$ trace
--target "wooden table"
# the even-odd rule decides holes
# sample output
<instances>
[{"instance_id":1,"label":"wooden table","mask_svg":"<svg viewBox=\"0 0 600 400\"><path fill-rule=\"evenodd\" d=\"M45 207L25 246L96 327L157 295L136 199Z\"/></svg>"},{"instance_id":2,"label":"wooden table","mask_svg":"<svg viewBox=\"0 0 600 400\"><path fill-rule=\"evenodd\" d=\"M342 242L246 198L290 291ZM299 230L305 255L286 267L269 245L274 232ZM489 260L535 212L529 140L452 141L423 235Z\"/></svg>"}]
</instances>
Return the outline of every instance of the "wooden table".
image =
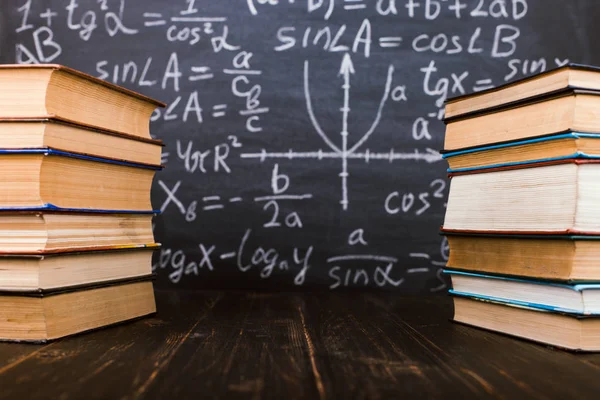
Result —
<instances>
[{"instance_id":1,"label":"wooden table","mask_svg":"<svg viewBox=\"0 0 600 400\"><path fill-rule=\"evenodd\" d=\"M157 291L158 314L153 317L42 345L0 343L0 397L26 399L69 399L73 398L128 399L149 398L172 399L203 398L308 398L312 399L399 398L597 398L600 393L600 355L570 353L449 322L452 312L451 300L448 296L410 297L379 293L303 293L169 292Z\"/></svg>"}]
</instances>

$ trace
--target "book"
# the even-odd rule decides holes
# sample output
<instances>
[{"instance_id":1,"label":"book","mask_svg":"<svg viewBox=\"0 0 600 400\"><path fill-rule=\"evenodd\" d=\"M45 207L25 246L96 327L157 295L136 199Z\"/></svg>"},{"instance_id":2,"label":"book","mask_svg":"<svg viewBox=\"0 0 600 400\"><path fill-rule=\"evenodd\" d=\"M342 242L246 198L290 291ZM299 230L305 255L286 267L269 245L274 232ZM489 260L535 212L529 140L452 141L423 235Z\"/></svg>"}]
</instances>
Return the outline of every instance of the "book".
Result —
<instances>
[{"instance_id":1,"label":"book","mask_svg":"<svg viewBox=\"0 0 600 400\"><path fill-rule=\"evenodd\" d=\"M499 86L475 93L458 96L447 99L445 107L445 119L450 119L474 114L484 109L493 109L506 104L517 106L524 103L533 98L549 94L557 93L574 88L600 90L600 68L592 66L571 63L554 69Z\"/></svg>"},{"instance_id":2,"label":"book","mask_svg":"<svg viewBox=\"0 0 600 400\"><path fill-rule=\"evenodd\" d=\"M36 292L52 289L73 287L95 283L107 282L148 275L152 273L151 266L152 254L160 245L152 243L147 245L134 245L84 251L78 251L33 255L0 255L0 291L13 292Z\"/></svg>"},{"instance_id":3,"label":"book","mask_svg":"<svg viewBox=\"0 0 600 400\"><path fill-rule=\"evenodd\" d=\"M448 290L454 301L454 321L572 350L600 351L600 207L600 121L600 68L570 64L564 67L482 92L450 99L446 102L445 115L446 130L443 157L448 163L449 195L441 231L448 239L449 257L444 272L451 278L452 288Z\"/></svg>"},{"instance_id":4,"label":"book","mask_svg":"<svg viewBox=\"0 0 600 400\"><path fill-rule=\"evenodd\" d=\"M141 245L155 242L152 227L153 214L144 214L140 213L124 214L104 213L100 212L84 213L53 211L0 211L0 254L45 254L56 252L93 249L127 245Z\"/></svg>"},{"instance_id":5,"label":"book","mask_svg":"<svg viewBox=\"0 0 600 400\"><path fill-rule=\"evenodd\" d=\"M483 146L495 143L503 143L571 131L590 133L600 133L600 91L595 91L579 89L569 89L560 93L533 99L529 102L518 106L511 106L490 110L481 110L475 115L446 119L446 130L444 146L445 151L454 151L467 148Z\"/></svg>"},{"instance_id":6,"label":"book","mask_svg":"<svg viewBox=\"0 0 600 400\"><path fill-rule=\"evenodd\" d=\"M164 107L165 104L145 96L64 66L53 64L34 64L28 65L6 64L0 66L0 118L51 118L55 117L92 127L146 138L150 138L149 124L151 115L157 107Z\"/></svg>"},{"instance_id":7,"label":"book","mask_svg":"<svg viewBox=\"0 0 600 400\"><path fill-rule=\"evenodd\" d=\"M450 183L449 196L443 225L443 229L450 231L501 232L547 232L576 234L580 232L588 234L600 233L600 181L598 177L600 165L597 161L583 160L565 160L566 162L551 165L530 164L530 168L490 170L486 173L477 173L453 175Z\"/></svg>"},{"instance_id":8,"label":"book","mask_svg":"<svg viewBox=\"0 0 600 400\"><path fill-rule=\"evenodd\" d=\"M19 150L0 150L0 168L3 172L0 176L0 209L12 209L16 210L41 208L90 209L152 212L150 198L151 183L155 173L161 167L144 165L80 155L54 150L23 149Z\"/></svg>"},{"instance_id":9,"label":"book","mask_svg":"<svg viewBox=\"0 0 600 400\"><path fill-rule=\"evenodd\" d=\"M575 132L569 132L545 137L475 148L444 153L443 156L449 164L448 173L456 173L482 169L492 169L510 166L517 166L552 161L571 159L600 159L600 135Z\"/></svg>"},{"instance_id":10,"label":"book","mask_svg":"<svg viewBox=\"0 0 600 400\"><path fill-rule=\"evenodd\" d=\"M452 289L448 290L450 294L478 298L530 307L535 307L551 311L582 315L600 315L600 283L569 284L495 275L488 275L447 269L443 271L451 277Z\"/></svg>"},{"instance_id":11,"label":"book","mask_svg":"<svg viewBox=\"0 0 600 400\"><path fill-rule=\"evenodd\" d=\"M454 321L477 327L518 337L571 350L586 351L600 351L600 318L584 317L572 314L549 311L540 307L526 306L471 297L471 298L453 295Z\"/></svg>"},{"instance_id":12,"label":"book","mask_svg":"<svg viewBox=\"0 0 600 400\"><path fill-rule=\"evenodd\" d=\"M86 126L67 122L59 118L37 119L24 119L2 118L0 122L0 149L50 149L105 158L127 161L134 163L157 165L161 165L161 153L163 145L161 141L90 128Z\"/></svg>"},{"instance_id":13,"label":"book","mask_svg":"<svg viewBox=\"0 0 600 400\"><path fill-rule=\"evenodd\" d=\"M149 277L121 282L66 290L62 289L20 294L12 293L0 293L0 340L11 341L43 342L146 316L156 312L153 288Z\"/></svg>"},{"instance_id":14,"label":"book","mask_svg":"<svg viewBox=\"0 0 600 400\"><path fill-rule=\"evenodd\" d=\"M533 234L510 234L502 235L453 233L444 231L448 241L449 249L449 258L447 262L447 267L452 269L490 274L498 274L568 282L592 281L600 279L600 236L553 235Z\"/></svg>"}]
</instances>

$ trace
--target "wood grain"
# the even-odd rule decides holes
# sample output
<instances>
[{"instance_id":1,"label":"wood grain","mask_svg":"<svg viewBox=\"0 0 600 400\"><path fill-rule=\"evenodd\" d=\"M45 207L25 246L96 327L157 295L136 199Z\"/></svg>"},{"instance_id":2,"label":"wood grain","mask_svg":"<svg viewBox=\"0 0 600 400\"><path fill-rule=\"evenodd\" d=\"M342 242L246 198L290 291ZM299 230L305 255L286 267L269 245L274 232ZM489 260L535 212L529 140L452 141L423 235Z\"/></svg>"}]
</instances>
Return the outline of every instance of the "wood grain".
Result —
<instances>
[{"instance_id":1,"label":"wood grain","mask_svg":"<svg viewBox=\"0 0 600 400\"><path fill-rule=\"evenodd\" d=\"M68 338L45 345L0 344L0 398L114 399L185 398L250 398L321 399L354 398L382 399L389 398L590 398L600 391L600 355L571 353L450 322L453 304L447 296L406 297L382 293L317 293L167 292L158 291L157 296L158 313L155 317Z\"/></svg>"}]
</instances>

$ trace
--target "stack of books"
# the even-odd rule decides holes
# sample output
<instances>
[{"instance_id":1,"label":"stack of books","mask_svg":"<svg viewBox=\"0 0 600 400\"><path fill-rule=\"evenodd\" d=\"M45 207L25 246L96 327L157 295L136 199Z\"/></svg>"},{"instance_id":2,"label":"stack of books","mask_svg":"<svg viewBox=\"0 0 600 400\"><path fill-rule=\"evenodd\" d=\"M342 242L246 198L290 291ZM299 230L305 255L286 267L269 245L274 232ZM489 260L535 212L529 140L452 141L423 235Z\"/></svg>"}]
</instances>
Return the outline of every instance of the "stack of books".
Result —
<instances>
[{"instance_id":1,"label":"stack of books","mask_svg":"<svg viewBox=\"0 0 600 400\"><path fill-rule=\"evenodd\" d=\"M159 246L153 238L150 190L155 172L161 168L161 142L151 139L149 128L151 113L162 103L65 67L57 65L1 65L0 70L0 340L29 341L46 341L155 313L151 260L152 252Z\"/></svg>"},{"instance_id":2,"label":"stack of books","mask_svg":"<svg viewBox=\"0 0 600 400\"><path fill-rule=\"evenodd\" d=\"M449 164L450 190L442 232L447 236L450 252L446 271L451 278L456 321L568 349L592 351L600 351L600 69L578 65L570 65L487 91L447 100L445 110L447 127L443 154Z\"/></svg>"}]
</instances>

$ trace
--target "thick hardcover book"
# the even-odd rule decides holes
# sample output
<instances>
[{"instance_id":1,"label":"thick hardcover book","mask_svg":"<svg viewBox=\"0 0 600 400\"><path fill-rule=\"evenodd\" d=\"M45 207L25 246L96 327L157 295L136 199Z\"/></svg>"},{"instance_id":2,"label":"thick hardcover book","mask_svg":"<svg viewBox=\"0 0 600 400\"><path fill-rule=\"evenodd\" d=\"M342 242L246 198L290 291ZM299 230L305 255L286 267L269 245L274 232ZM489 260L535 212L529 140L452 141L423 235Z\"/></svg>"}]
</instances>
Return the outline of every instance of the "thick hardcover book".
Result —
<instances>
[{"instance_id":1,"label":"thick hardcover book","mask_svg":"<svg viewBox=\"0 0 600 400\"><path fill-rule=\"evenodd\" d=\"M35 292L0 292L0 340L42 342L67 336L142 317L156 312L152 279L152 275L130 279L52 290L43 290Z\"/></svg>"},{"instance_id":2,"label":"thick hardcover book","mask_svg":"<svg viewBox=\"0 0 600 400\"><path fill-rule=\"evenodd\" d=\"M536 164L528 168L513 169L506 167L502 169L488 170L484 173L476 173L453 175L451 180L449 195L443 228L451 231L526 232L541 232L568 233L584 232L590 234L600 234L600 181L598 177L600 166L598 160L569 160L561 162Z\"/></svg>"},{"instance_id":3,"label":"thick hardcover book","mask_svg":"<svg viewBox=\"0 0 600 400\"><path fill-rule=\"evenodd\" d=\"M482 91L448 98L445 102L445 121L449 122L458 118L465 118L487 112L493 112L501 109L518 107L540 97L558 93L572 89L585 89L600 90L600 68L594 66L571 63L560 67Z\"/></svg>"},{"instance_id":4,"label":"thick hardcover book","mask_svg":"<svg viewBox=\"0 0 600 400\"><path fill-rule=\"evenodd\" d=\"M464 296L453 294L454 308L454 321L477 327L571 350L582 351L600 351L600 318L554 311L532 305L524 305L481 298L477 297Z\"/></svg>"},{"instance_id":5,"label":"thick hardcover book","mask_svg":"<svg viewBox=\"0 0 600 400\"><path fill-rule=\"evenodd\" d=\"M450 252L447 264L448 268L470 272L476 272L488 274L496 274L566 282L600 281L600 236L553 234L513 232L507 232L503 234L493 234L482 232L448 231L443 229L442 233L447 236Z\"/></svg>"},{"instance_id":6,"label":"thick hardcover book","mask_svg":"<svg viewBox=\"0 0 600 400\"><path fill-rule=\"evenodd\" d=\"M129 278L147 275L152 273L152 253L161 246L155 243L144 245L117 246L102 248L94 247L89 249L41 254L0 254L0 291L26 292L68 287Z\"/></svg>"},{"instance_id":7,"label":"thick hardcover book","mask_svg":"<svg viewBox=\"0 0 600 400\"><path fill-rule=\"evenodd\" d=\"M566 133L519 141L460 150L449 152L444 152L442 156L449 164L448 174L452 175L473 172L487 172L491 170L514 168L533 167L551 162L567 162L571 160L589 160L600 159L600 135L577 132Z\"/></svg>"},{"instance_id":8,"label":"thick hardcover book","mask_svg":"<svg viewBox=\"0 0 600 400\"><path fill-rule=\"evenodd\" d=\"M484 174L492 172L515 170L542 167L565 164L574 164L578 165L587 164L600 164L600 157L575 155L575 156L551 158L552 159L545 159L533 162L508 163L497 165L464 169L465 170L455 170L449 171L448 176L450 178L457 176L463 175Z\"/></svg>"},{"instance_id":9,"label":"thick hardcover book","mask_svg":"<svg viewBox=\"0 0 600 400\"><path fill-rule=\"evenodd\" d=\"M596 282L571 284L499 275L493 275L447 269L443 271L450 276L452 284L451 294L468 297L475 297L505 303L577 315L600 315L600 278Z\"/></svg>"},{"instance_id":10,"label":"thick hardcover book","mask_svg":"<svg viewBox=\"0 0 600 400\"><path fill-rule=\"evenodd\" d=\"M106 164L118 165L151 170L156 171L163 169L163 166L159 164L148 164L132 162L124 160L93 156L89 154L69 152L46 147L40 148L22 148L8 149L4 148L0 149L0 156L19 155L33 155L56 156L60 156L74 159L90 161Z\"/></svg>"},{"instance_id":11,"label":"thick hardcover book","mask_svg":"<svg viewBox=\"0 0 600 400\"><path fill-rule=\"evenodd\" d=\"M156 140L91 128L85 125L75 124L56 117L52 118L40 119L31 118L19 119L5 117L0 119L0 149L15 149L30 148L41 149L46 148L73 153L150 165L160 165L163 142Z\"/></svg>"},{"instance_id":12,"label":"thick hardcover book","mask_svg":"<svg viewBox=\"0 0 600 400\"><path fill-rule=\"evenodd\" d=\"M81 72L59 65L52 64L18 65L0 65L0 117L17 118L51 118L58 117L65 120L95 128L151 139L149 130L150 116L156 107L165 107L163 103Z\"/></svg>"},{"instance_id":13,"label":"thick hardcover book","mask_svg":"<svg viewBox=\"0 0 600 400\"><path fill-rule=\"evenodd\" d=\"M142 245L155 242L152 227L153 213L137 213L77 212L49 209L33 211L0 211L0 253L29 254L41 254L53 252L60 252L94 248L102 248L126 245Z\"/></svg>"},{"instance_id":14,"label":"thick hardcover book","mask_svg":"<svg viewBox=\"0 0 600 400\"><path fill-rule=\"evenodd\" d=\"M0 209L25 210L39 209L106 210L123 210L151 213L150 191L153 178L159 167L70 153L49 149L16 149L0 151L0 168L3 172L0 176Z\"/></svg>"},{"instance_id":15,"label":"thick hardcover book","mask_svg":"<svg viewBox=\"0 0 600 400\"><path fill-rule=\"evenodd\" d=\"M458 118L447 122L444 146L444 150L450 151L532 138L569 131L596 133L600 132L599 108L600 104L600 90L569 89L562 92L533 99L526 103L510 108L504 108L471 116L467 118Z\"/></svg>"}]
</instances>

